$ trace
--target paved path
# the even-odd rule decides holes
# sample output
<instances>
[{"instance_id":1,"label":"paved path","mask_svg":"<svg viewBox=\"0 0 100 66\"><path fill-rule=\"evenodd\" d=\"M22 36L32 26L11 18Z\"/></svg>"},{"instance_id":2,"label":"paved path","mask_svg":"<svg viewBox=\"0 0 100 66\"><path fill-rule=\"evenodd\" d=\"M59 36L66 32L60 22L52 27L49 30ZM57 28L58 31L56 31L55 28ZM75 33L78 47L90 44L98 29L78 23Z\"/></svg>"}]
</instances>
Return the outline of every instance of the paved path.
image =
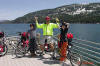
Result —
<instances>
[{"instance_id":1,"label":"paved path","mask_svg":"<svg viewBox=\"0 0 100 66\"><path fill-rule=\"evenodd\" d=\"M10 55L6 55L2 57L0 57L0 66L71 66L69 61L67 59L67 63L63 63L63 64L58 61L54 60L50 60L50 56L49 55L45 55L42 57L38 56L31 58L28 56L21 58L15 58L15 56Z\"/></svg>"},{"instance_id":2,"label":"paved path","mask_svg":"<svg viewBox=\"0 0 100 66\"><path fill-rule=\"evenodd\" d=\"M20 58L15 58L15 56L13 56L10 54L11 55L7 55L0 57L0 66L71 66L70 61L66 60L66 62L60 63L60 62L56 60L53 60L52 61L51 56L47 55L45 55L42 57L38 56L31 58L27 55L27 56ZM85 66L87 65L83 65L81 66ZM10 49L11 49L11 48L10 47ZM8 54L9 54L9 53L8 52Z\"/></svg>"},{"instance_id":3,"label":"paved path","mask_svg":"<svg viewBox=\"0 0 100 66\"><path fill-rule=\"evenodd\" d=\"M9 49L8 53L9 52L8 54L11 54L9 55L7 55L0 57L0 66L61 66L63 65L62 64L62 63L59 62L60 61L53 60L52 61L51 56L47 55L45 55L42 57L38 56L31 58L28 56L20 58L15 58L15 56L12 56L11 53L12 47L9 46L8 50ZM63 63L64 64L63 66L70 66L71 66L69 61L67 59L66 63ZM11 37L11 39L12 39L12 38ZM9 44L8 43L8 45L9 45Z\"/></svg>"}]
</instances>

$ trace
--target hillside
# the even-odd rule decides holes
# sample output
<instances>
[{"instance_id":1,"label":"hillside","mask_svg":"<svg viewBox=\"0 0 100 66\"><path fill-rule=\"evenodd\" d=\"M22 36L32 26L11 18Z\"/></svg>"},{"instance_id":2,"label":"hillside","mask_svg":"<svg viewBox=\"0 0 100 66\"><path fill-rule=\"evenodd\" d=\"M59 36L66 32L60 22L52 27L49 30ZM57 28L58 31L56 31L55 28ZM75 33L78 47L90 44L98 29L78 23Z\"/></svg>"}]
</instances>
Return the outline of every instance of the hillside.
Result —
<instances>
[{"instance_id":1,"label":"hillside","mask_svg":"<svg viewBox=\"0 0 100 66\"><path fill-rule=\"evenodd\" d=\"M34 22L34 16L38 16L39 18L39 22L43 22L44 21L44 17L47 16L53 17L52 18L52 22L54 22L54 18L57 17L61 20L59 21L64 21L72 23L100 23L100 3L92 3L88 4L75 4L67 5L59 7L52 9L47 9L34 12L27 14L12 21L14 23L30 23Z\"/></svg>"},{"instance_id":2,"label":"hillside","mask_svg":"<svg viewBox=\"0 0 100 66\"><path fill-rule=\"evenodd\" d=\"M7 24L12 22L9 20L0 20L0 24Z\"/></svg>"}]
</instances>

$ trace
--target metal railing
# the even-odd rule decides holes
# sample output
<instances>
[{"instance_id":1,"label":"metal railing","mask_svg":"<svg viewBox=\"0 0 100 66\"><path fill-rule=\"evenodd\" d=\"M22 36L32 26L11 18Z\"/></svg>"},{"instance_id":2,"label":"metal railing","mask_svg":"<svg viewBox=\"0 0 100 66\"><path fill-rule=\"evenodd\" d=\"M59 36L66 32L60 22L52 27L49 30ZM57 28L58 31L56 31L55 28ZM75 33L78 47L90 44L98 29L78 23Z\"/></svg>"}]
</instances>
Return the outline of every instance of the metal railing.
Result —
<instances>
[{"instance_id":1,"label":"metal railing","mask_svg":"<svg viewBox=\"0 0 100 66\"><path fill-rule=\"evenodd\" d=\"M84 61L89 62L93 65L91 66L100 66L100 43L98 43L91 41L85 40L74 38L73 39L72 43L73 47L72 51L75 52L79 53L82 57L83 61L84 63ZM56 40L60 40L56 37L52 37ZM94 45L95 45L95 46L94 47ZM88 65L88 64L87 63L87 65Z\"/></svg>"},{"instance_id":2,"label":"metal railing","mask_svg":"<svg viewBox=\"0 0 100 66\"><path fill-rule=\"evenodd\" d=\"M100 43L98 43L91 41L85 40L74 38L72 42L74 48L73 49L74 53L75 52L81 53L80 54L83 58L83 60L93 63L92 65L99 66L100 64ZM95 45L95 46L94 47L94 45Z\"/></svg>"}]
</instances>

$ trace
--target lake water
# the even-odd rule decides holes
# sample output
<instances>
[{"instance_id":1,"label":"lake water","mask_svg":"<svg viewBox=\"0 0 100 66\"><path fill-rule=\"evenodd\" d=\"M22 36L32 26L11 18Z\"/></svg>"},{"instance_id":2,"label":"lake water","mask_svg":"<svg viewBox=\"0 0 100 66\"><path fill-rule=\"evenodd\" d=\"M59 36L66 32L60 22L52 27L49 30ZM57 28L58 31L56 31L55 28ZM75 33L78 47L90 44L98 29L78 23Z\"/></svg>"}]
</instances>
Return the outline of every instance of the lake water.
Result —
<instances>
[{"instance_id":1,"label":"lake water","mask_svg":"<svg viewBox=\"0 0 100 66\"><path fill-rule=\"evenodd\" d=\"M100 24L71 24L69 29L69 33L70 32L74 34L74 38L78 38L86 40L88 40L100 43ZM4 33L5 31L7 35L17 35L16 32L23 32L28 30L29 28L29 24L0 24L0 29L4 31ZM59 33L59 29L54 29L54 34L55 34ZM37 33L38 32L42 33L42 30L41 29L37 29Z\"/></svg>"}]
</instances>

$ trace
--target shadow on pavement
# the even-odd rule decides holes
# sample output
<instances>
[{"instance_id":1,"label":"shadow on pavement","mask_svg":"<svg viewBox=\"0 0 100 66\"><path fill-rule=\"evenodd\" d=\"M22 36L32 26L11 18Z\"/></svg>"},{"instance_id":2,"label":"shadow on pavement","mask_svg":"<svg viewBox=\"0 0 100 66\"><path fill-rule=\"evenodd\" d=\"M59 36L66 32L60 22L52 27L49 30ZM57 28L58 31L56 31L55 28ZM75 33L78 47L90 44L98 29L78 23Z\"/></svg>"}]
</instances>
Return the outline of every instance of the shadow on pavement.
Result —
<instances>
[{"instance_id":1,"label":"shadow on pavement","mask_svg":"<svg viewBox=\"0 0 100 66\"><path fill-rule=\"evenodd\" d=\"M63 62L62 61L61 66L72 66L69 64L65 64L67 63Z\"/></svg>"},{"instance_id":2,"label":"shadow on pavement","mask_svg":"<svg viewBox=\"0 0 100 66\"><path fill-rule=\"evenodd\" d=\"M42 62L45 64L49 64L50 65L55 64L59 64L61 66L72 66L69 64L64 63L66 62L62 62L55 60L50 61L52 60L46 60Z\"/></svg>"},{"instance_id":3,"label":"shadow on pavement","mask_svg":"<svg viewBox=\"0 0 100 66\"><path fill-rule=\"evenodd\" d=\"M51 64L49 65L54 64L60 64L60 61L54 60L44 60L43 63L47 64Z\"/></svg>"}]
</instances>

